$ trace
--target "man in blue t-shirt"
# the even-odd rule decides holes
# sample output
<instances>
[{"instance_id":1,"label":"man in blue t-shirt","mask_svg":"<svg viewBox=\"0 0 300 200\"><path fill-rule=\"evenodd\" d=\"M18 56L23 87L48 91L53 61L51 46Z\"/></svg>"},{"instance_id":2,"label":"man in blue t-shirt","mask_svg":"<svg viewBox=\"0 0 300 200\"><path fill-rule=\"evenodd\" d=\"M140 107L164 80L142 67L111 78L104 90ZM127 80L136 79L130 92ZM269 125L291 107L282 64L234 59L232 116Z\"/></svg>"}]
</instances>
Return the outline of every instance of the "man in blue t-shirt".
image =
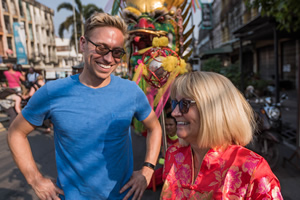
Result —
<instances>
[{"instance_id":1,"label":"man in blue t-shirt","mask_svg":"<svg viewBox=\"0 0 300 200\"><path fill-rule=\"evenodd\" d=\"M66 199L70 200L93 199L141 199L143 193L150 181L160 148L161 140L161 126L144 93L134 82L122 79L111 74L116 68L125 52L123 48L127 33L127 27L123 20L116 16L111 16L105 13L95 13L86 22L84 35L80 39L80 48L83 53L84 61L84 68L82 73L67 78L49 82L35 93L26 106L13 122L8 132L8 142L14 158L21 171L40 199ZM34 161L27 136L36 126L40 126L45 119L50 119L54 126L54 137L56 160L58 176L56 185L49 179L42 176ZM132 116L143 122L148 131L147 150L143 167L138 171L133 171L133 160L130 127Z\"/></svg>"}]
</instances>

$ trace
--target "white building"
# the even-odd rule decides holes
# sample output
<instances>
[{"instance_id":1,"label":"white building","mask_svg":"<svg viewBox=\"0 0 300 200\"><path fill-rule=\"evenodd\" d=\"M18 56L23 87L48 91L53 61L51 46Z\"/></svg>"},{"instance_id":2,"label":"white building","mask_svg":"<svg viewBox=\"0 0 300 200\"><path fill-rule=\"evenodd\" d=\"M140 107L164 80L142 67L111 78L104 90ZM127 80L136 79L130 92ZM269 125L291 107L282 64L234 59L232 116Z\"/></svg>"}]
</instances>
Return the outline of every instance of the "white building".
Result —
<instances>
[{"instance_id":1,"label":"white building","mask_svg":"<svg viewBox=\"0 0 300 200\"><path fill-rule=\"evenodd\" d=\"M70 46L70 40L66 38L62 39L58 37L56 37L55 40L57 52L58 63L58 67L67 68L71 68L71 67L80 63L82 59L82 54L80 53L76 54L76 51L74 46Z\"/></svg>"},{"instance_id":2,"label":"white building","mask_svg":"<svg viewBox=\"0 0 300 200\"><path fill-rule=\"evenodd\" d=\"M52 79L63 78L68 76L72 74L72 66L78 65L81 62L82 58L82 54L77 54L74 46L70 46L70 40L66 38L62 39L58 37L55 38L56 47L57 53L56 51L57 61L57 66L54 68L49 68L45 69L46 71L46 79Z\"/></svg>"}]
</instances>

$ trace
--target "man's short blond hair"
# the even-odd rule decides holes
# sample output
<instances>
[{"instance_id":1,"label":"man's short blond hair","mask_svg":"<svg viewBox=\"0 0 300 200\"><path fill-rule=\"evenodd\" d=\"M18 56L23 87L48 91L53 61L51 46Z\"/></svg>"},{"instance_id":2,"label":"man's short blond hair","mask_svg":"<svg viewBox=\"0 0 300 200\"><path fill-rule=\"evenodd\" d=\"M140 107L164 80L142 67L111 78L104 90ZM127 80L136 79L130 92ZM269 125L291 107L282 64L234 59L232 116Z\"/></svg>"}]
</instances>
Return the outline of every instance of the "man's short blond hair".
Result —
<instances>
[{"instance_id":1,"label":"man's short blond hair","mask_svg":"<svg viewBox=\"0 0 300 200\"><path fill-rule=\"evenodd\" d=\"M176 95L184 97L188 99L195 100L200 116L199 124L200 128L197 140L199 147L206 148L225 147L229 145L234 144L245 146L252 140L253 134L256 127L254 117L254 113L251 107L240 92L232 83L229 79L219 74L212 72L205 72L195 71L182 75L175 80L171 88L171 98L175 99ZM179 143L187 145L187 143L181 139Z\"/></svg>"},{"instance_id":2,"label":"man's short blond hair","mask_svg":"<svg viewBox=\"0 0 300 200\"><path fill-rule=\"evenodd\" d=\"M124 40L126 39L128 34L127 31L127 25L124 21L123 19L118 16L113 16L106 13L101 13L97 12L87 19L87 20L84 27L84 35L85 37L89 37L89 33L95 28L100 27L114 27L118 29L122 32L124 36Z\"/></svg>"}]
</instances>

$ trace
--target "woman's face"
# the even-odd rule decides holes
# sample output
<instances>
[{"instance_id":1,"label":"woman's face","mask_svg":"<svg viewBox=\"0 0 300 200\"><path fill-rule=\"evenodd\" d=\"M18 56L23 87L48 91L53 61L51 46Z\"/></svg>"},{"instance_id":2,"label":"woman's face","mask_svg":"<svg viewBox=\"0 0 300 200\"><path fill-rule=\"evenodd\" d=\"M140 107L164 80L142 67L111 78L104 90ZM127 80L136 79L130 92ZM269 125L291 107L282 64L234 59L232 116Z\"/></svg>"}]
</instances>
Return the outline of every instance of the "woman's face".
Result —
<instances>
[{"instance_id":1,"label":"woman's face","mask_svg":"<svg viewBox=\"0 0 300 200\"><path fill-rule=\"evenodd\" d=\"M177 132L176 125L176 121L172 118L166 118L165 124L166 132L167 135L172 136L176 135L176 130Z\"/></svg>"},{"instance_id":2,"label":"woman's face","mask_svg":"<svg viewBox=\"0 0 300 200\"><path fill-rule=\"evenodd\" d=\"M177 123L177 134L179 138L181 138L187 142L191 144L196 143L200 127L200 117L199 112L195 103L194 104L190 104L190 106L188 112L184 114L181 113L179 109L179 105L176 105L175 109L172 112L172 116L176 119ZM181 97L183 96L176 95L176 99L174 100L180 101L181 99L192 100L194 99L187 98Z\"/></svg>"}]
</instances>

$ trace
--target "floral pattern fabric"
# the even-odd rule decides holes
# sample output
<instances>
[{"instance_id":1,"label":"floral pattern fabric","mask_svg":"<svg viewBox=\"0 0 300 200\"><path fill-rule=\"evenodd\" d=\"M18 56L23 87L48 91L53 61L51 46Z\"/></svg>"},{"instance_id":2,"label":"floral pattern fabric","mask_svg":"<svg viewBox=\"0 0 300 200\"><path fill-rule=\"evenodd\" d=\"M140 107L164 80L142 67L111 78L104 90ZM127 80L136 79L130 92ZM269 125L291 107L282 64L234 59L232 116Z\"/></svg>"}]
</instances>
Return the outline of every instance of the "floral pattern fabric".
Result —
<instances>
[{"instance_id":1,"label":"floral pattern fabric","mask_svg":"<svg viewBox=\"0 0 300 200\"><path fill-rule=\"evenodd\" d=\"M280 185L278 180L271 170L266 160L257 154L243 147L236 145L229 146L226 150L218 149L210 149L207 153L204 158L199 172L194 180L194 171L192 166L194 166L192 152L190 146L184 147L180 147L177 145L169 148L166 155L163 176L164 184L161 195L161 200L180 200L225 199L223 200L258 199L264 200L273 199L279 200L283 199L280 190Z\"/></svg>"}]
</instances>

